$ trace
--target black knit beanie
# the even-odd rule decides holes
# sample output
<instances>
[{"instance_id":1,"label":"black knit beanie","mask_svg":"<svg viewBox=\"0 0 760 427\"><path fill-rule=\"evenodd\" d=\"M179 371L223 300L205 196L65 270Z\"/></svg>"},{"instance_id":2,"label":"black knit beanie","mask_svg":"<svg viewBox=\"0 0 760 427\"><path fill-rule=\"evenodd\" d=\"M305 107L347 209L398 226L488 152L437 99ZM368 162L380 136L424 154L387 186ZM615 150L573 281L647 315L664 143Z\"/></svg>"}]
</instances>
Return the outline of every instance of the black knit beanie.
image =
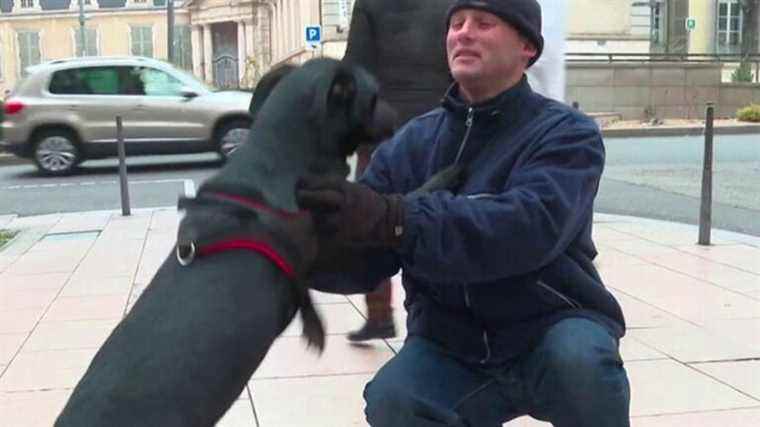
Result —
<instances>
[{"instance_id":1,"label":"black knit beanie","mask_svg":"<svg viewBox=\"0 0 760 427\"><path fill-rule=\"evenodd\" d=\"M494 14L512 26L532 43L537 51L536 55L528 62L528 68L539 58L543 50L544 40L541 34L542 23L541 8L536 0L455 0L447 12L446 23L446 28L448 28L452 14L461 9L469 8L482 10Z\"/></svg>"}]
</instances>

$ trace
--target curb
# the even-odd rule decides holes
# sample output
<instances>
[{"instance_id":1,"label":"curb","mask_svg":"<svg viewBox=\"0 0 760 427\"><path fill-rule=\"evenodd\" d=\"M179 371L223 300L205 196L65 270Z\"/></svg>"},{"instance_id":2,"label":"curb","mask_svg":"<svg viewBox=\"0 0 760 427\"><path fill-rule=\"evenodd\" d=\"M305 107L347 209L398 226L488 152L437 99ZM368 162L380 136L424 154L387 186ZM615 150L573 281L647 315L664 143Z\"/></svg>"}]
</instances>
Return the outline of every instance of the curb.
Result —
<instances>
[{"instance_id":1,"label":"curb","mask_svg":"<svg viewBox=\"0 0 760 427\"><path fill-rule=\"evenodd\" d=\"M603 137L649 137L672 136L699 136L704 134L704 126L686 126L684 127L661 127L641 128L625 129L627 128L616 129L612 128L602 129L602 133ZM730 126L714 127L714 135L730 135L753 134L760 134L760 125L741 125L737 126Z\"/></svg>"},{"instance_id":2,"label":"curb","mask_svg":"<svg viewBox=\"0 0 760 427\"><path fill-rule=\"evenodd\" d=\"M0 166L18 165L25 164L32 164L31 160L18 157L17 156L0 151Z\"/></svg>"},{"instance_id":3,"label":"curb","mask_svg":"<svg viewBox=\"0 0 760 427\"><path fill-rule=\"evenodd\" d=\"M611 128L601 129L602 136L612 138L649 137L678 136L699 136L704 134L704 127L700 126L688 126L686 127L661 127L639 128L623 128L619 129ZM740 125L738 126L730 126L714 127L714 135L722 135L760 134L760 125ZM12 154L6 153L0 149L0 166L5 166L27 164L32 164L31 160L18 157Z\"/></svg>"}]
</instances>

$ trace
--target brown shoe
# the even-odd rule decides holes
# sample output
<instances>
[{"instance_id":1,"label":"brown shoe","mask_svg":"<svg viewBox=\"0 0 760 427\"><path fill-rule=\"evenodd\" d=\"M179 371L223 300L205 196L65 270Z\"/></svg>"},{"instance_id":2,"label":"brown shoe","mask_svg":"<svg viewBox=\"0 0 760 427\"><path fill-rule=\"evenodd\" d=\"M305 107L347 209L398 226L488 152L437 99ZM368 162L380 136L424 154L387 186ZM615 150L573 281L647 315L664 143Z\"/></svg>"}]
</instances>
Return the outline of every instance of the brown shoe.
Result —
<instances>
[{"instance_id":1,"label":"brown shoe","mask_svg":"<svg viewBox=\"0 0 760 427\"><path fill-rule=\"evenodd\" d=\"M356 342L360 342L375 339L393 338L397 335L393 319L383 321L369 321L365 322L364 326L357 330L349 333L347 337L349 341Z\"/></svg>"}]
</instances>

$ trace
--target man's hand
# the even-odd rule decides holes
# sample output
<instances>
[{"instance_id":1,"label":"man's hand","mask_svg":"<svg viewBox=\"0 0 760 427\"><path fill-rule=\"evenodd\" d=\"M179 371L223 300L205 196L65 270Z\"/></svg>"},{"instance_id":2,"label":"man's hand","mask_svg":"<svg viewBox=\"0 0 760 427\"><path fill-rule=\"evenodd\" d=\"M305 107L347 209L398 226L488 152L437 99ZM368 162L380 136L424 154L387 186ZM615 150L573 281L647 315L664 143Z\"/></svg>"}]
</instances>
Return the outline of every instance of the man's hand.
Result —
<instances>
[{"instance_id":1,"label":"man's hand","mask_svg":"<svg viewBox=\"0 0 760 427\"><path fill-rule=\"evenodd\" d=\"M331 235L342 242L349 245L376 247L394 247L399 245L403 234L404 209L403 198L396 194L386 195L378 193L365 185L346 181L344 178L332 175L302 177L296 190L296 198L300 207L311 211L318 229L322 234Z\"/></svg>"}]
</instances>

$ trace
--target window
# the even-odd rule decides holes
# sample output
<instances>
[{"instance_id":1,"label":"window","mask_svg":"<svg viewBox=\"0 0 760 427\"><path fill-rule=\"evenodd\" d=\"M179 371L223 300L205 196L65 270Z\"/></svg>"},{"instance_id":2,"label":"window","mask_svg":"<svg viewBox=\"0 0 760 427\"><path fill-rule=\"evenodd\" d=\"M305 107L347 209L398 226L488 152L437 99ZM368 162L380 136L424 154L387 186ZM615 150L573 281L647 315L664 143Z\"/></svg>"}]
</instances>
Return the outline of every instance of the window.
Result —
<instances>
[{"instance_id":1,"label":"window","mask_svg":"<svg viewBox=\"0 0 760 427\"><path fill-rule=\"evenodd\" d=\"M152 27L148 26L131 26L131 54L136 56L153 57L153 38Z\"/></svg>"},{"instance_id":2,"label":"window","mask_svg":"<svg viewBox=\"0 0 760 427\"><path fill-rule=\"evenodd\" d=\"M189 25L174 26L173 55L173 63L178 67L187 70L192 70L192 58L191 35L191 29Z\"/></svg>"},{"instance_id":3,"label":"window","mask_svg":"<svg viewBox=\"0 0 760 427\"><path fill-rule=\"evenodd\" d=\"M24 77L27 75L26 69L27 67L41 63L40 42L39 32L35 31L19 31L17 34L19 50L19 61L21 76Z\"/></svg>"},{"instance_id":4,"label":"window","mask_svg":"<svg viewBox=\"0 0 760 427\"><path fill-rule=\"evenodd\" d=\"M151 68L138 68L136 70L143 85L145 94L149 96L180 96L180 90L184 85L181 81L163 71Z\"/></svg>"},{"instance_id":5,"label":"window","mask_svg":"<svg viewBox=\"0 0 760 427\"><path fill-rule=\"evenodd\" d=\"M54 94L95 95L118 95L120 90L119 67L89 67L76 69L62 70L54 73L51 80L49 91Z\"/></svg>"},{"instance_id":6,"label":"window","mask_svg":"<svg viewBox=\"0 0 760 427\"><path fill-rule=\"evenodd\" d=\"M651 17L652 26L651 31L651 39L652 43L656 44L660 44L664 42L663 32L665 27L663 19L664 13L664 5L658 2L652 4Z\"/></svg>"},{"instance_id":7,"label":"window","mask_svg":"<svg viewBox=\"0 0 760 427\"><path fill-rule=\"evenodd\" d=\"M34 8L34 0L21 0L21 8Z\"/></svg>"},{"instance_id":8,"label":"window","mask_svg":"<svg viewBox=\"0 0 760 427\"><path fill-rule=\"evenodd\" d=\"M740 4L740 0L720 0L718 4L717 43L717 47L718 53L736 53L741 52L743 17L743 12Z\"/></svg>"},{"instance_id":9,"label":"window","mask_svg":"<svg viewBox=\"0 0 760 427\"><path fill-rule=\"evenodd\" d=\"M97 41L97 32L95 28L91 28L85 27L85 47L84 56L98 56ZM75 53L78 57L80 55L82 43L81 36L81 32L79 27L75 27L74 29Z\"/></svg>"}]
</instances>

